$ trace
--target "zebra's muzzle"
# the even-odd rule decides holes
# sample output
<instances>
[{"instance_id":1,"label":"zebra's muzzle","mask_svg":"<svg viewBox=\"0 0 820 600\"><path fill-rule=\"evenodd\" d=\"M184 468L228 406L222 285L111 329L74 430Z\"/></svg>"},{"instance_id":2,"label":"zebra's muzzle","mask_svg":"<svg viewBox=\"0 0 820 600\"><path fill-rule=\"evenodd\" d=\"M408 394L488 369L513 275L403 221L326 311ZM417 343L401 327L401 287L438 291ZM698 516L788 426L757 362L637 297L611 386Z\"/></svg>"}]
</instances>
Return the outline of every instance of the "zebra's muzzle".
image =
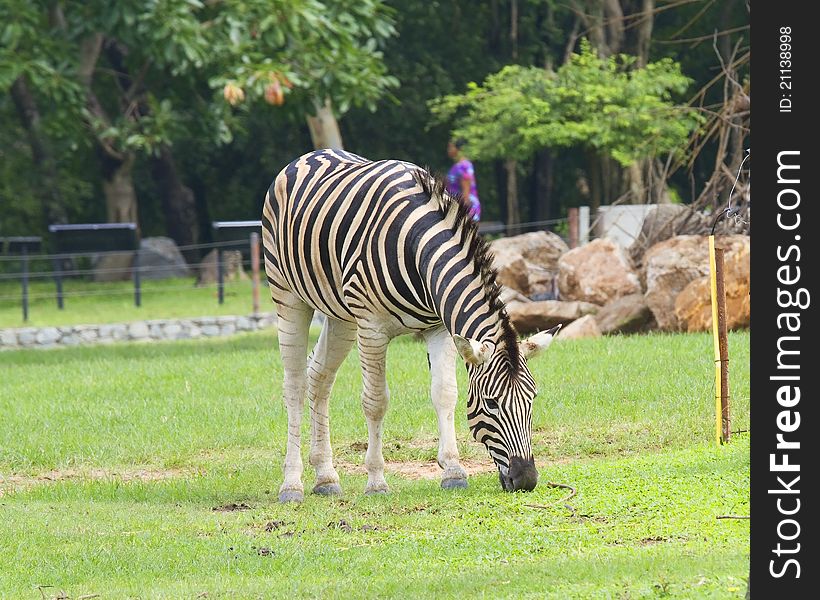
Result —
<instances>
[{"instance_id":1,"label":"zebra's muzzle","mask_svg":"<svg viewBox=\"0 0 820 600\"><path fill-rule=\"evenodd\" d=\"M509 492L518 491L531 491L536 487L538 479L538 473L535 466L533 457L528 460L515 456L511 458L509 468L499 466L499 477L501 485L504 490Z\"/></svg>"}]
</instances>

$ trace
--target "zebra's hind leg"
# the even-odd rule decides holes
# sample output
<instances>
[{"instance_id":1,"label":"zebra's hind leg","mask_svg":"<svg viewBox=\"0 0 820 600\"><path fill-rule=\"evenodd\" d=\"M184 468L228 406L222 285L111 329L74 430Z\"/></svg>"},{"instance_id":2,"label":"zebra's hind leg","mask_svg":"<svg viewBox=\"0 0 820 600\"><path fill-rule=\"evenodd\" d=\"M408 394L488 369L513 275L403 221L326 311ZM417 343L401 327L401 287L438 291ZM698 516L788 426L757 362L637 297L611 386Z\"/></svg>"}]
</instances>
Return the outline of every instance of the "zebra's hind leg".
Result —
<instances>
[{"instance_id":1,"label":"zebra's hind leg","mask_svg":"<svg viewBox=\"0 0 820 600\"><path fill-rule=\"evenodd\" d=\"M304 497L302 480L303 466L301 455L301 425L303 412L307 359L308 332L313 313L313 309L290 293L287 298L277 302L277 322L280 353L284 371L283 392L288 418L287 448L284 464L284 480L280 488L279 497L280 502L301 502Z\"/></svg>"},{"instance_id":2,"label":"zebra's hind leg","mask_svg":"<svg viewBox=\"0 0 820 600\"><path fill-rule=\"evenodd\" d=\"M358 346L363 378L363 388L361 400L368 427L368 445L364 463L368 473L368 480L365 490L366 494L389 492L389 487L384 477L384 460L382 450L382 441L383 419L388 406L389 394L386 379L386 355L389 338L376 329L360 324L358 334Z\"/></svg>"},{"instance_id":3,"label":"zebra's hind leg","mask_svg":"<svg viewBox=\"0 0 820 600\"><path fill-rule=\"evenodd\" d=\"M425 332L425 337L431 369L431 399L437 414L439 434L438 464L443 468L441 487L447 489L467 487L467 474L460 464L456 441L454 421L458 393L455 368L457 352L451 336L443 327Z\"/></svg>"},{"instance_id":4,"label":"zebra's hind leg","mask_svg":"<svg viewBox=\"0 0 820 600\"><path fill-rule=\"evenodd\" d=\"M346 357L356 338L356 324L327 318L308 365L307 374L307 390L311 412L311 446L309 460L316 472L316 483L312 492L322 495L340 495L342 491L338 474L333 465L330 431L328 403L330 394L338 369Z\"/></svg>"}]
</instances>

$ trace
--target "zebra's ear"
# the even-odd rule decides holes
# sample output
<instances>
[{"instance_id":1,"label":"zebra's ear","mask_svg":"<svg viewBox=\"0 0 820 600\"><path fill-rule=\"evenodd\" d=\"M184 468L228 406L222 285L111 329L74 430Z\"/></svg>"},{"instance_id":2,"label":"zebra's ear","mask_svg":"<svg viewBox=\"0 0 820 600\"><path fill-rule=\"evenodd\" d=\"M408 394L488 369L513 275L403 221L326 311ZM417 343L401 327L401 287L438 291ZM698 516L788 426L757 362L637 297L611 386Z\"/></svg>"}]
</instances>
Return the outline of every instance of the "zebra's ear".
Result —
<instances>
[{"instance_id":1,"label":"zebra's ear","mask_svg":"<svg viewBox=\"0 0 820 600\"><path fill-rule=\"evenodd\" d=\"M460 355L470 364L477 365L485 362L490 356L493 350L493 346L486 342L478 342L461 336L456 334L453 338L456 347Z\"/></svg>"},{"instance_id":2,"label":"zebra's ear","mask_svg":"<svg viewBox=\"0 0 820 600\"><path fill-rule=\"evenodd\" d=\"M545 350L550 344L561 328L562 323L550 329L534 334L527 339L519 343L519 350L523 357L527 360L532 357Z\"/></svg>"}]
</instances>

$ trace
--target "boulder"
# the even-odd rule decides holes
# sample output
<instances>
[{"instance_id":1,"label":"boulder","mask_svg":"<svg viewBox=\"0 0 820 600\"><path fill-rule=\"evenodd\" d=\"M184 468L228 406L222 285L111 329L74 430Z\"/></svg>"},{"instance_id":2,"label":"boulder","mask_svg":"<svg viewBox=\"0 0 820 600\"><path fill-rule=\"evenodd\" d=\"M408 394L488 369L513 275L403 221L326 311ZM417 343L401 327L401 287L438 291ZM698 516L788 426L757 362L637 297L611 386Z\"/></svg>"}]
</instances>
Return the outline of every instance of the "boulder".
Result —
<instances>
[{"instance_id":1,"label":"boulder","mask_svg":"<svg viewBox=\"0 0 820 600\"><path fill-rule=\"evenodd\" d=\"M490 245L495 258L494 264L499 273L499 282L516 290L527 296L549 293L553 290L553 282L558 270L558 261L561 255L568 251L568 246L558 235L545 231L537 231L494 240Z\"/></svg>"},{"instance_id":2,"label":"boulder","mask_svg":"<svg viewBox=\"0 0 820 600\"><path fill-rule=\"evenodd\" d=\"M519 292L509 287L501 285L500 299L508 308L518 303L529 303L531 300Z\"/></svg>"},{"instance_id":3,"label":"boulder","mask_svg":"<svg viewBox=\"0 0 820 600\"><path fill-rule=\"evenodd\" d=\"M545 301L534 301L526 303L514 303L507 307L507 312L517 332L521 334L527 334L548 329L559 324L565 325L585 315L594 313L599 307L593 304L584 302L569 302L549 300Z\"/></svg>"},{"instance_id":4,"label":"boulder","mask_svg":"<svg viewBox=\"0 0 820 600\"><path fill-rule=\"evenodd\" d=\"M141 240L139 257L140 275L142 279L151 280L184 277L190 276L190 270L185 260L174 241L167 237L149 237Z\"/></svg>"},{"instance_id":5,"label":"boulder","mask_svg":"<svg viewBox=\"0 0 820 600\"><path fill-rule=\"evenodd\" d=\"M93 272L93 281L100 282L126 281L132 279L133 252L112 252L96 255L92 258Z\"/></svg>"},{"instance_id":6,"label":"boulder","mask_svg":"<svg viewBox=\"0 0 820 600\"><path fill-rule=\"evenodd\" d=\"M661 330L670 331L679 331L685 329L676 314L675 307L677 298L684 288L693 281L709 276L709 266L708 235L684 235L674 237L659 243L650 248L644 257L644 265L643 276L646 283L645 299ZM734 254L738 252L748 254L749 237L744 235L731 235L716 238L716 244L725 248L725 263L736 261ZM742 268L743 261L740 257L737 268Z\"/></svg>"},{"instance_id":7,"label":"boulder","mask_svg":"<svg viewBox=\"0 0 820 600\"><path fill-rule=\"evenodd\" d=\"M726 312L727 328L731 330L749 327L750 323L750 244L746 243L724 257L724 286L726 298ZM709 275L692 281L680 292L675 300L675 315L682 330L689 331L711 331L712 323L711 292L711 281Z\"/></svg>"},{"instance_id":8,"label":"boulder","mask_svg":"<svg viewBox=\"0 0 820 600\"><path fill-rule=\"evenodd\" d=\"M620 297L607 304L595 313L595 319L602 334L633 333L650 330L655 325L653 315L646 303L643 294L637 293Z\"/></svg>"},{"instance_id":9,"label":"boulder","mask_svg":"<svg viewBox=\"0 0 820 600\"><path fill-rule=\"evenodd\" d=\"M247 280L250 279L243 269L241 252L238 250L226 250L222 252L223 270L223 282ZM200 263L198 269L198 277L196 283L197 287L218 283L217 258L218 254L215 248L206 255Z\"/></svg>"},{"instance_id":10,"label":"boulder","mask_svg":"<svg viewBox=\"0 0 820 600\"><path fill-rule=\"evenodd\" d=\"M567 300L577 300L603 305L619 297L640 292L641 290L639 279L626 252L614 242L606 238L599 238L586 245L568 251L559 260L559 275L558 279L560 298Z\"/></svg>"},{"instance_id":11,"label":"boulder","mask_svg":"<svg viewBox=\"0 0 820 600\"><path fill-rule=\"evenodd\" d=\"M555 271L560 257L570 249L559 235L546 231L537 231L498 239L492 242L491 246L494 253L504 251L516 253L529 262L549 270Z\"/></svg>"},{"instance_id":12,"label":"boulder","mask_svg":"<svg viewBox=\"0 0 820 600\"><path fill-rule=\"evenodd\" d=\"M564 340L597 337L601 337L602 333L594 316L590 314L582 317L572 322L561 330L558 334L557 339Z\"/></svg>"},{"instance_id":13,"label":"boulder","mask_svg":"<svg viewBox=\"0 0 820 600\"><path fill-rule=\"evenodd\" d=\"M526 262L520 255L510 251L503 250L494 254L494 266L497 271L497 281L501 285L523 294L527 294L529 290L529 279Z\"/></svg>"}]
</instances>

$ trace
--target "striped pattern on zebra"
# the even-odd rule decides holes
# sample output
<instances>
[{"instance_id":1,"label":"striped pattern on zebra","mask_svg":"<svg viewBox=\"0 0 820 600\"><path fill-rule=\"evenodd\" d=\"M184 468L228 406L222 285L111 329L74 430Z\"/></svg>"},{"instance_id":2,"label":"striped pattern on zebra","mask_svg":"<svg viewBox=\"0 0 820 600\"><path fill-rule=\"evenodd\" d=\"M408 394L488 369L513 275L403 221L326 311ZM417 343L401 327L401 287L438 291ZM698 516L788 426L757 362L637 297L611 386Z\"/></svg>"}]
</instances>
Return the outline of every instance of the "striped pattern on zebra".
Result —
<instances>
[{"instance_id":1,"label":"striped pattern on zebra","mask_svg":"<svg viewBox=\"0 0 820 600\"><path fill-rule=\"evenodd\" d=\"M454 425L457 388L455 369L457 352L465 361L469 378L467 412L472 436L487 447L505 490L532 490L538 481L531 448L531 410L536 387L525 360L548 346L556 330L538 333L520 344L502 303L488 244L481 238L461 202L445 193L443 183L415 164L394 160L373 161L339 150L318 150L304 155L287 165L276 177L265 198L262 220L266 274L279 319L279 345L284 371L283 393L288 415L288 437L280 501L303 500L301 444L300 432L305 393L310 401L311 439L309 462L316 470L315 494L340 494L339 476L333 465L330 441L328 399L338 369L353 344L357 342L363 379L361 402L368 426L366 493L387 492L382 451L382 426L389 399L385 360L388 343L394 336L420 331L426 342L431 371L431 398L437 414L439 433L438 464L443 468L441 487L466 487L468 478L459 461ZM308 329L315 309L327 316L318 342L308 358Z\"/></svg>"}]
</instances>

